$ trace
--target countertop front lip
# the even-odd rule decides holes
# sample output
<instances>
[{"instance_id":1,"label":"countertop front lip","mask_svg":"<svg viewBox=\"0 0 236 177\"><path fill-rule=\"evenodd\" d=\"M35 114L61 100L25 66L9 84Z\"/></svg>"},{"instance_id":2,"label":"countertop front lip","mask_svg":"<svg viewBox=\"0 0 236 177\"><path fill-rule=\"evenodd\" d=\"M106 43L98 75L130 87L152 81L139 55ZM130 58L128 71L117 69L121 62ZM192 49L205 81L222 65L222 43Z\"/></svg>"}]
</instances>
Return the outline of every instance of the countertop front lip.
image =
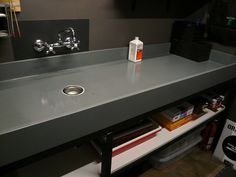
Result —
<instances>
[{"instance_id":1,"label":"countertop front lip","mask_svg":"<svg viewBox=\"0 0 236 177\"><path fill-rule=\"evenodd\" d=\"M91 109L102 105L120 100L126 98L140 94L146 92L150 91L163 87L167 86L186 80L202 75L219 70L232 66L236 65L236 63L232 63L232 64L223 65L213 69L199 73L191 75L181 78L165 83L152 87L148 88L135 92L120 96L114 98L109 100L103 101L99 103L95 104L91 104L91 105L84 108L77 109L79 110L75 112L71 112L70 114L66 114L58 117L59 116L54 117L49 120L40 121L32 123L33 124L24 125L20 127L3 131L0 131L0 135L6 134L9 133L16 131L32 126L39 124L44 123L48 121L52 121L59 118L64 117L81 112L85 110ZM70 72L76 70L75 67L74 69L70 69L59 71L58 71L56 75L58 74L60 75L64 73ZM42 75L42 77L46 76L47 77L51 77L55 75L55 73L47 73L40 75L41 78ZM22 78L23 80L28 79L35 78L39 77L39 76L28 76L30 77ZM103 62L102 64L92 65L92 67L97 67L95 66L103 65ZM14 80L10 80L10 82L14 82ZM7 81L6 83L3 84L7 84Z\"/></svg>"}]
</instances>

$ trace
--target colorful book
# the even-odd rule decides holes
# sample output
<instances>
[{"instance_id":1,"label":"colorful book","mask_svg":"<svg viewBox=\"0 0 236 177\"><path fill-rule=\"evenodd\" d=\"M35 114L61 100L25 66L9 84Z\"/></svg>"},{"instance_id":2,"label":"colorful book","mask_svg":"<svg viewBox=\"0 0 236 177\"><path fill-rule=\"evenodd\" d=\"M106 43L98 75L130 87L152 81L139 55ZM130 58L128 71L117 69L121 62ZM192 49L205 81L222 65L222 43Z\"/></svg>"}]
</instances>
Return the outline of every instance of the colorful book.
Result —
<instances>
[{"instance_id":1,"label":"colorful book","mask_svg":"<svg viewBox=\"0 0 236 177\"><path fill-rule=\"evenodd\" d=\"M183 118L192 114L194 109L194 106L191 104L187 102L184 102L180 104L173 107L167 109L160 113L167 118L172 122L175 122Z\"/></svg>"},{"instance_id":2,"label":"colorful book","mask_svg":"<svg viewBox=\"0 0 236 177\"><path fill-rule=\"evenodd\" d=\"M159 124L168 130L171 131L179 127L180 127L185 124L192 120L192 115L187 116L175 122L170 121L170 120L163 115L161 114L157 114L153 116L153 120L157 121Z\"/></svg>"}]
</instances>

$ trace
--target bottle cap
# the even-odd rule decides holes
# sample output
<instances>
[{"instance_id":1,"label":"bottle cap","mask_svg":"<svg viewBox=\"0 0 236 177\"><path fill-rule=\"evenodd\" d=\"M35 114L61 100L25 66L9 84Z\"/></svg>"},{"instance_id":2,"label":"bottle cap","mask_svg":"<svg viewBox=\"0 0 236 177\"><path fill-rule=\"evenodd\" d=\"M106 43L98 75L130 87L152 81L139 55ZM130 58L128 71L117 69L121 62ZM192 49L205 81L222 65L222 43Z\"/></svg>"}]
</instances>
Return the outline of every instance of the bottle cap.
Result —
<instances>
[{"instance_id":1,"label":"bottle cap","mask_svg":"<svg viewBox=\"0 0 236 177\"><path fill-rule=\"evenodd\" d=\"M136 35L135 40L139 40L139 36L138 38Z\"/></svg>"}]
</instances>

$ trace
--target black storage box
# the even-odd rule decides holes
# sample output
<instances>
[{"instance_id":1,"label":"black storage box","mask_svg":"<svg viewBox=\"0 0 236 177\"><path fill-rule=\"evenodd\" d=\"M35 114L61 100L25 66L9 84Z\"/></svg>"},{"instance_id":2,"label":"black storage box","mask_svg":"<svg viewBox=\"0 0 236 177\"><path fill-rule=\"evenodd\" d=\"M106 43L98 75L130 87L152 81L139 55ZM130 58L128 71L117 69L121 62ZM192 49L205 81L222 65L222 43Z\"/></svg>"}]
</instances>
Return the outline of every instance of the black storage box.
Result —
<instances>
[{"instance_id":1,"label":"black storage box","mask_svg":"<svg viewBox=\"0 0 236 177\"><path fill-rule=\"evenodd\" d=\"M172 28L171 41L174 39L177 39L187 41L199 41L203 40L203 38L205 30L205 26L204 24L196 23L189 21L175 21Z\"/></svg>"},{"instance_id":2,"label":"black storage box","mask_svg":"<svg viewBox=\"0 0 236 177\"><path fill-rule=\"evenodd\" d=\"M182 40L174 40L171 42L171 46L170 53L171 53L187 58L194 61L200 62L208 60L209 58L210 53L211 49L211 44L210 44L203 42L190 42Z\"/></svg>"},{"instance_id":3,"label":"black storage box","mask_svg":"<svg viewBox=\"0 0 236 177\"><path fill-rule=\"evenodd\" d=\"M173 25L171 37L171 46L170 53L172 53L189 59L192 60L199 62L205 61L209 59L209 57L211 49L211 44L204 42L205 25L198 22L184 21L175 21Z\"/></svg>"}]
</instances>

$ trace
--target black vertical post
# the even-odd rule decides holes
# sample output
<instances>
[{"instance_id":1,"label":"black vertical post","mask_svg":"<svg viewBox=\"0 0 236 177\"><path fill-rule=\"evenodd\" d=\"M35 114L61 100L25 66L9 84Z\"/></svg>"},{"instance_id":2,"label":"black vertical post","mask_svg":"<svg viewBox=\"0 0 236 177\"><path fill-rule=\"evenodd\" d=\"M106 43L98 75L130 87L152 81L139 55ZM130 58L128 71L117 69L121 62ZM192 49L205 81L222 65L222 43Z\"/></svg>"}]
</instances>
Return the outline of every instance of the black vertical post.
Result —
<instances>
[{"instance_id":1,"label":"black vertical post","mask_svg":"<svg viewBox=\"0 0 236 177\"><path fill-rule=\"evenodd\" d=\"M171 4L170 0L166 0L166 12L168 15L170 8L170 4Z\"/></svg>"},{"instance_id":2,"label":"black vertical post","mask_svg":"<svg viewBox=\"0 0 236 177\"><path fill-rule=\"evenodd\" d=\"M136 0L132 0L132 11L135 11L136 7Z\"/></svg>"},{"instance_id":3,"label":"black vertical post","mask_svg":"<svg viewBox=\"0 0 236 177\"><path fill-rule=\"evenodd\" d=\"M101 173L101 177L110 177L111 175L111 171L112 155L112 134L111 132L106 134L105 140L102 146L102 156Z\"/></svg>"}]
</instances>

